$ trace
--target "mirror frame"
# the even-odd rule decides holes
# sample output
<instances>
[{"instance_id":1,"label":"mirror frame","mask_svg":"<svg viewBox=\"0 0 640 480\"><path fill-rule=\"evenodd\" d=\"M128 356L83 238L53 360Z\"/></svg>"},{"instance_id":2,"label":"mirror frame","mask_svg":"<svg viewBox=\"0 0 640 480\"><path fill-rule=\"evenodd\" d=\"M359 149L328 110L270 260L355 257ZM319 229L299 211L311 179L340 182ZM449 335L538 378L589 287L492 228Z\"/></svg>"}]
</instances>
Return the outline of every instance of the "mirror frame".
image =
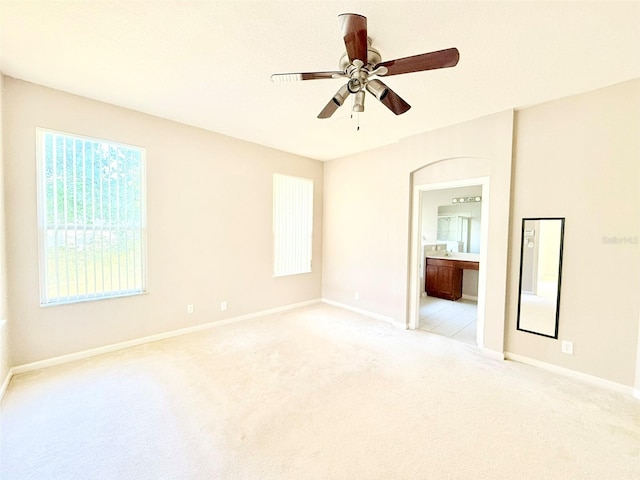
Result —
<instances>
[{"instance_id":1,"label":"mirror frame","mask_svg":"<svg viewBox=\"0 0 640 480\"><path fill-rule=\"evenodd\" d=\"M518 296L517 321L517 330L549 338L557 339L559 330L559 321L560 305L561 287L564 243L564 235L565 217L539 217L537 218L527 217L522 219L520 250L519 281ZM544 333L528 330L520 327L522 289L523 277L522 279L523 269L524 239L526 221L540 221L543 220L560 220L560 244L558 264L558 280L555 310L555 324L554 335L548 335Z\"/></svg>"}]
</instances>

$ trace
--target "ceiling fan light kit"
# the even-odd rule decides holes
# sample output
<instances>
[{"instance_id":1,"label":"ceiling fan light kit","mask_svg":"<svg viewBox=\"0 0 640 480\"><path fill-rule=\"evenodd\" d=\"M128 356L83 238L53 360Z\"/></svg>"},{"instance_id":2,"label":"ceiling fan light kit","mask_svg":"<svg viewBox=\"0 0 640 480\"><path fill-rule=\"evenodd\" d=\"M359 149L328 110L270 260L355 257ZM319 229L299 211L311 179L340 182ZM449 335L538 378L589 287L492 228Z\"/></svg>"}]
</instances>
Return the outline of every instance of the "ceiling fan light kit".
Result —
<instances>
[{"instance_id":1,"label":"ceiling fan light kit","mask_svg":"<svg viewBox=\"0 0 640 480\"><path fill-rule=\"evenodd\" d=\"M383 101L389 91L387 87L380 81L376 79L372 79L367 82L366 87L367 91L376 97L379 101Z\"/></svg>"},{"instance_id":2,"label":"ceiling fan light kit","mask_svg":"<svg viewBox=\"0 0 640 480\"><path fill-rule=\"evenodd\" d=\"M409 110L411 106L380 80L372 77L381 77L451 67L458 63L459 53L456 47L383 62L380 53L371 46L371 40L367 35L367 19L363 15L349 13L338 15L346 51L339 60L339 70L335 71L275 74L270 77L272 81L279 82L324 79L347 78L347 83L342 86L317 117L322 119L331 117L338 108L343 105L349 95L354 95L352 111L358 113L364 111L365 92L368 92L395 114L399 115Z\"/></svg>"},{"instance_id":3,"label":"ceiling fan light kit","mask_svg":"<svg viewBox=\"0 0 640 480\"><path fill-rule=\"evenodd\" d=\"M343 105L344 102L349 95L350 91L348 87L348 84L344 85L343 85L333 98L333 101L338 107Z\"/></svg>"}]
</instances>

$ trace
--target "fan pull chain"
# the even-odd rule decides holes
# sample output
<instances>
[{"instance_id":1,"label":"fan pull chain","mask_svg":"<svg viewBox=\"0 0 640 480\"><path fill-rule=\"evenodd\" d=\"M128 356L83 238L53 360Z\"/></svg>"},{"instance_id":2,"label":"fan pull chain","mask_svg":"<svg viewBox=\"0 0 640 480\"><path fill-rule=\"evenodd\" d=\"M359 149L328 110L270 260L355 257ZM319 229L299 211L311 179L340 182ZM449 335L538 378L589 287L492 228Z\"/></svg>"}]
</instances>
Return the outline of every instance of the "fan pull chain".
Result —
<instances>
[{"instance_id":1,"label":"fan pull chain","mask_svg":"<svg viewBox=\"0 0 640 480\"><path fill-rule=\"evenodd\" d=\"M353 119L353 115L355 103L356 103L355 96L354 94L351 107L350 119ZM359 123L360 117L360 112L356 112L356 123L357 121L356 127L357 125L356 131L359 131L360 129L360 121Z\"/></svg>"},{"instance_id":2,"label":"fan pull chain","mask_svg":"<svg viewBox=\"0 0 640 480\"><path fill-rule=\"evenodd\" d=\"M358 131L360 130L360 126L359 119L360 121L360 116L359 112L356 112L356 131ZM353 111L350 116L351 119L353 119Z\"/></svg>"},{"instance_id":3,"label":"fan pull chain","mask_svg":"<svg viewBox=\"0 0 640 480\"><path fill-rule=\"evenodd\" d=\"M359 124L360 116L360 112L356 112L356 120L357 124L355 125L357 126L356 131L359 131L360 129L360 122ZM353 119L353 111L350 116L351 119Z\"/></svg>"}]
</instances>

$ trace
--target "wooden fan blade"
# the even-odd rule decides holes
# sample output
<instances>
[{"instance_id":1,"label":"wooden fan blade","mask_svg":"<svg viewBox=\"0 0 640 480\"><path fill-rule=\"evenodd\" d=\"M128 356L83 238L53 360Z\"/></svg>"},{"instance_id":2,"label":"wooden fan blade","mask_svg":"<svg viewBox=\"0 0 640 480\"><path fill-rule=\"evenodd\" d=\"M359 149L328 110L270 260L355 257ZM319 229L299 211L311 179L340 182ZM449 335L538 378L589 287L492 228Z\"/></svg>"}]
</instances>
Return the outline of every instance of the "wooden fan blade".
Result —
<instances>
[{"instance_id":1,"label":"wooden fan blade","mask_svg":"<svg viewBox=\"0 0 640 480\"><path fill-rule=\"evenodd\" d=\"M380 76L387 76L428 70L452 67L458 63L459 55L457 48L451 48L438 51L382 62L373 68L386 67L387 71L376 73Z\"/></svg>"},{"instance_id":2,"label":"wooden fan blade","mask_svg":"<svg viewBox=\"0 0 640 480\"><path fill-rule=\"evenodd\" d=\"M399 115L404 113L409 110L411 106L392 90L387 86L385 84L386 90L387 88L385 95L380 99L381 103L391 110L395 115Z\"/></svg>"},{"instance_id":3,"label":"wooden fan blade","mask_svg":"<svg viewBox=\"0 0 640 480\"><path fill-rule=\"evenodd\" d=\"M367 33L367 18L358 14L340 14L339 19L342 33L348 56L352 64L355 59L361 60L363 65L367 65L368 46Z\"/></svg>"},{"instance_id":4,"label":"wooden fan blade","mask_svg":"<svg viewBox=\"0 0 640 480\"><path fill-rule=\"evenodd\" d=\"M270 77L272 82L279 82L300 81L304 80L325 79L329 79L340 78L345 76L342 71L327 71L325 72L317 72L295 73L290 73L274 74Z\"/></svg>"},{"instance_id":5,"label":"wooden fan blade","mask_svg":"<svg viewBox=\"0 0 640 480\"><path fill-rule=\"evenodd\" d=\"M339 107L339 105L335 102L333 98L332 98L324 108L318 115L317 118L322 119L330 118L333 114Z\"/></svg>"}]
</instances>

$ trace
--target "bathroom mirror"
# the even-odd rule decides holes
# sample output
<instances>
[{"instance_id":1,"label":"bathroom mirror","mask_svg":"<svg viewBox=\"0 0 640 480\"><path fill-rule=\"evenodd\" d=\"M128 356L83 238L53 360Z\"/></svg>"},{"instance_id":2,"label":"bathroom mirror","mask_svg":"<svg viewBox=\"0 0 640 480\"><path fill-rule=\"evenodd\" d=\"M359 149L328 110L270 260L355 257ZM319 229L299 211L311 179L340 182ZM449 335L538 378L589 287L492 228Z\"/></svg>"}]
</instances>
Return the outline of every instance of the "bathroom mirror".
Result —
<instances>
[{"instance_id":1,"label":"bathroom mirror","mask_svg":"<svg viewBox=\"0 0 640 480\"><path fill-rule=\"evenodd\" d=\"M523 218L522 224L519 295L518 306L517 329L523 331L553 338L558 338L558 328L564 229L564 218Z\"/></svg>"}]
</instances>

